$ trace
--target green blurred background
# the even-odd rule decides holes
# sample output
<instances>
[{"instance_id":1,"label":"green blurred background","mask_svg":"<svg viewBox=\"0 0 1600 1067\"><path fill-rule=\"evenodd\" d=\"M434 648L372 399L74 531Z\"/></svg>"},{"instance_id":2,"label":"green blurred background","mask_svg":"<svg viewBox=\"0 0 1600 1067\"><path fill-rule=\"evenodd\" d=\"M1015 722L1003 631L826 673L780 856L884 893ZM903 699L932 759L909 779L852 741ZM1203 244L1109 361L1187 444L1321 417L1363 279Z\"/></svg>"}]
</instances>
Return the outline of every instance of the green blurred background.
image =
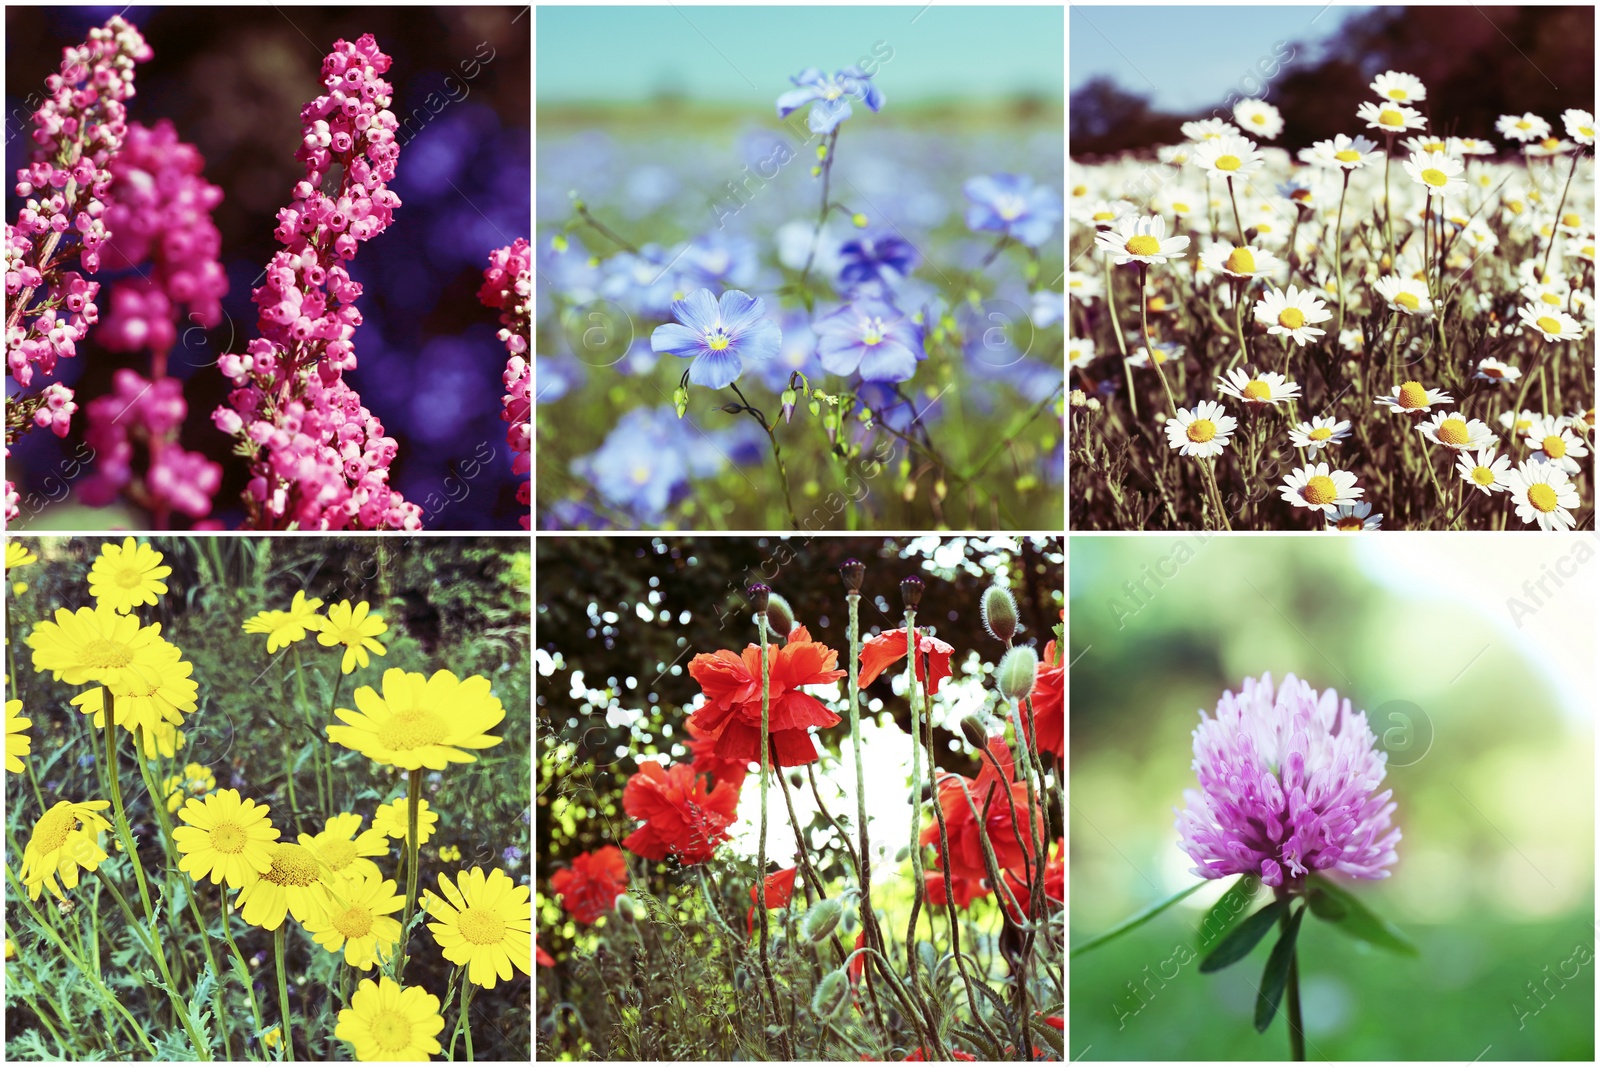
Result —
<instances>
[{"instance_id":1,"label":"green blurred background","mask_svg":"<svg viewBox=\"0 0 1600 1067\"><path fill-rule=\"evenodd\" d=\"M1389 757L1389 775L1403 836L1390 880L1343 883L1419 944L1418 959L1377 952L1308 917L1298 942L1308 1059L1594 1059L1594 538L1393 535L1372 538L1266 537L1204 538L1073 537L1069 580L1071 944L1077 944L1195 881L1173 826L1184 788L1194 787L1191 734L1199 715L1248 675L1297 673L1319 689L1334 687L1367 715ZM1284 1059L1289 1049L1281 1020L1262 1036L1251 1026L1255 991L1270 947L1265 941L1244 961L1214 975L1198 974L1197 926L1231 878L1206 887L1136 931L1073 960L1070 970L1071 1056L1075 1059Z\"/></svg>"}]
</instances>

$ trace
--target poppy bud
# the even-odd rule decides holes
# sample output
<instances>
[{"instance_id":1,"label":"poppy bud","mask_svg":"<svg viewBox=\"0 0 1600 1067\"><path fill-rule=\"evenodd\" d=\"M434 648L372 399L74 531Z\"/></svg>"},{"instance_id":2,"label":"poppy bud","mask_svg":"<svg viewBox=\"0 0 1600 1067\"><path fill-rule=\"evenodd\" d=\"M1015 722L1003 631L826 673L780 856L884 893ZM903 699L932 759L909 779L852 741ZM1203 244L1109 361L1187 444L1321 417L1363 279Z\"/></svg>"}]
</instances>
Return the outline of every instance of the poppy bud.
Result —
<instances>
[{"instance_id":1,"label":"poppy bud","mask_svg":"<svg viewBox=\"0 0 1600 1067\"><path fill-rule=\"evenodd\" d=\"M833 898L820 901L808 910L802 923L802 934L813 943L819 943L829 936L838 924L841 916L841 906L837 898Z\"/></svg>"},{"instance_id":2,"label":"poppy bud","mask_svg":"<svg viewBox=\"0 0 1600 1067\"><path fill-rule=\"evenodd\" d=\"M1011 649L1002 659L996 671L998 688L1004 698L1011 701L1020 699L1032 691L1038 667L1038 656L1031 647L1020 646Z\"/></svg>"},{"instance_id":3,"label":"poppy bud","mask_svg":"<svg viewBox=\"0 0 1600 1067\"><path fill-rule=\"evenodd\" d=\"M823 1019L830 1020L839 1015L850 1003L850 985L848 975L844 969L832 971L824 977L815 990L811 1004L813 1013Z\"/></svg>"},{"instance_id":4,"label":"poppy bud","mask_svg":"<svg viewBox=\"0 0 1600 1067\"><path fill-rule=\"evenodd\" d=\"M980 751L987 747L989 735L988 730L984 723L975 715L969 715L962 718L960 725L963 735L969 744Z\"/></svg>"},{"instance_id":5,"label":"poppy bud","mask_svg":"<svg viewBox=\"0 0 1600 1067\"><path fill-rule=\"evenodd\" d=\"M632 925L637 922L637 907L630 896L625 894L617 896L614 907L618 918L625 923Z\"/></svg>"},{"instance_id":6,"label":"poppy bud","mask_svg":"<svg viewBox=\"0 0 1600 1067\"><path fill-rule=\"evenodd\" d=\"M982 621L987 631L998 640L1009 643L1016 633L1018 622L1017 608L1015 600L1007 589L999 584L989 586L982 597Z\"/></svg>"},{"instance_id":7,"label":"poppy bud","mask_svg":"<svg viewBox=\"0 0 1600 1067\"><path fill-rule=\"evenodd\" d=\"M736 969L734 979L736 991L743 994L748 988L750 981L749 973L745 968L740 967Z\"/></svg>"},{"instance_id":8,"label":"poppy bud","mask_svg":"<svg viewBox=\"0 0 1600 1067\"><path fill-rule=\"evenodd\" d=\"M746 587L746 595L750 601L753 612L758 615L764 615L768 611L770 596L770 588L762 583L754 583Z\"/></svg>"},{"instance_id":9,"label":"poppy bud","mask_svg":"<svg viewBox=\"0 0 1600 1067\"><path fill-rule=\"evenodd\" d=\"M855 907L844 907L841 912L840 927L845 934L853 934L859 922L859 913Z\"/></svg>"},{"instance_id":10,"label":"poppy bud","mask_svg":"<svg viewBox=\"0 0 1600 1067\"><path fill-rule=\"evenodd\" d=\"M792 609L785 598L775 593L769 593L766 612L770 628L778 637L786 639L795 626Z\"/></svg>"},{"instance_id":11,"label":"poppy bud","mask_svg":"<svg viewBox=\"0 0 1600 1067\"><path fill-rule=\"evenodd\" d=\"M907 610L914 610L919 606L924 588L924 582L918 577L913 575L903 579L900 586L904 605Z\"/></svg>"},{"instance_id":12,"label":"poppy bud","mask_svg":"<svg viewBox=\"0 0 1600 1067\"><path fill-rule=\"evenodd\" d=\"M848 592L852 594L859 594L864 578L865 567L862 562L854 558L850 558L843 562L840 567L841 575Z\"/></svg>"}]
</instances>

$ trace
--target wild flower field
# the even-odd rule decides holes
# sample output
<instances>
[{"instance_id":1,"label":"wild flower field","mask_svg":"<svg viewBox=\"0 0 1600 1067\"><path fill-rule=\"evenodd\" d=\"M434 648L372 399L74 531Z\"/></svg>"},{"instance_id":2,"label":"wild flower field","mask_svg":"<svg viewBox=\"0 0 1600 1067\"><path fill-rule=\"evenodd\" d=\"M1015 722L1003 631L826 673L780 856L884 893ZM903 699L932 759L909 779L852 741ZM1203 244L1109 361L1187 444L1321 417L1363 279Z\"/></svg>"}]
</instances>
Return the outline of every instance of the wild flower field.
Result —
<instances>
[{"instance_id":1,"label":"wild flower field","mask_svg":"<svg viewBox=\"0 0 1600 1067\"><path fill-rule=\"evenodd\" d=\"M536 974L541 1060L1062 1060L1064 1041L1061 543L993 537L904 543L852 539L769 544L738 539L540 539L539 575L583 571L585 584L540 580L541 670L537 819Z\"/></svg>"},{"instance_id":2,"label":"wild flower field","mask_svg":"<svg viewBox=\"0 0 1600 1067\"><path fill-rule=\"evenodd\" d=\"M119 543L37 537L7 540L6 832L6 1059L67 1061L527 1059L529 1051L529 961L528 602L531 563L526 547L496 541L128 538Z\"/></svg>"},{"instance_id":3,"label":"wild flower field","mask_svg":"<svg viewBox=\"0 0 1600 1067\"><path fill-rule=\"evenodd\" d=\"M1285 123L1263 99L1241 99L1231 115L1183 124L1184 143L1072 167L1069 352L1072 522L1073 529L1567 529L1594 525L1594 117L1574 107L1553 121L1532 113L1502 116L1494 129L1458 130L1441 117L1450 110L1411 75L1391 70L1373 80L1367 100L1352 100L1349 132L1292 153L1271 145Z\"/></svg>"}]
</instances>

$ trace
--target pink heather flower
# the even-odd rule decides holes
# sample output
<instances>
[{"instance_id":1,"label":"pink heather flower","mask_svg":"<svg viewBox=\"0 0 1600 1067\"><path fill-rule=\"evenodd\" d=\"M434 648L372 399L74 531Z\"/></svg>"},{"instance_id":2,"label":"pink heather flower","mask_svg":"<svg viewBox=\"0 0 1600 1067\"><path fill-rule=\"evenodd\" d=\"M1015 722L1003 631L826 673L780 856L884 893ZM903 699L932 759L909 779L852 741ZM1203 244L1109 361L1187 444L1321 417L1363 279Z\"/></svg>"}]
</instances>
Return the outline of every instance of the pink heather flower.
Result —
<instances>
[{"instance_id":1,"label":"pink heather flower","mask_svg":"<svg viewBox=\"0 0 1600 1067\"><path fill-rule=\"evenodd\" d=\"M507 440L513 454L513 472L521 476L531 471L531 367L526 357L530 350L532 274L531 249L528 240L519 238L511 245L491 252L478 298L487 307L501 309L499 338L511 354L503 375L504 387L502 420L508 422ZM530 506L530 513L520 518L523 529L531 528L531 482L523 481L518 488L518 502Z\"/></svg>"},{"instance_id":2,"label":"pink heather flower","mask_svg":"<svg viewBox=\"0 0 1600 1067\"><path fill-rule=\"evenodd\" d=\"M163 526L165 516L173 510L196 519L210 514L211 499L221 484L221 467L197 453L186 452L178 443L179 431L188 413L181 381L165 376L148 381L131 369L122 368L113 375L113 392L88 403L86 441L96 456L96 470L79 484L79 500L91 506L108 506L135 481L133 443L142 443L149 462L142 484L128 494L132 500L153 512Z\"/></svg>"},{"instance_id":3,"label":"pink heather flower","mask_svg":"<svg viewBox=\"0 0 1600 1067\"><path fill-rule=\"evenodd\" d=\"M1353 877L1377 879L1389 876L1401 830L1391 827L1391 790L1375 793L1386 773L1386 754L1378 750L1364 712L1357 712L1331 688L1319 694L1307 683L1288 674L1275 696L1270 672L1258 679L1245 679L1240 693L1224 692L1213 718L1205 715L1194 733L1194 764L1200 790L1185 790L1186 809L1179 814L1180 847L1199 865L1192 872L1204 879L1256 873L1269 887L1300 880L1310 871L1332 870Z\"/></svg>"},{"instance_id":4,"label":"pink heather flower","mask_svg":"<svg viewBox=\"0 0 1600 1067\"><path fill-rule=\"evenodd\" d=\"M295 157L305 165L305 177L293 187L294 202L280 211L276 236L286 249L274 254L254 295L261 338L249 342L246 353L222 356L218 367L236 387L212 417L219 430L239 436L249 453L251 476L245 498L254 528L347 529L417 529L422 511L387 484L397 445L341 376L358 365L351 339L362 318L354 303L363 291L345 267L359 245L385 230L401 200L386 185L394 177L398 154L390 84L380 77L392 62L369 33L353 44L340 39L322 65L322 83L327 92L308 103L301 112L303 138ZM322 191L330 172L340 174L336 191Z\"/></svg>"}]
</instances>

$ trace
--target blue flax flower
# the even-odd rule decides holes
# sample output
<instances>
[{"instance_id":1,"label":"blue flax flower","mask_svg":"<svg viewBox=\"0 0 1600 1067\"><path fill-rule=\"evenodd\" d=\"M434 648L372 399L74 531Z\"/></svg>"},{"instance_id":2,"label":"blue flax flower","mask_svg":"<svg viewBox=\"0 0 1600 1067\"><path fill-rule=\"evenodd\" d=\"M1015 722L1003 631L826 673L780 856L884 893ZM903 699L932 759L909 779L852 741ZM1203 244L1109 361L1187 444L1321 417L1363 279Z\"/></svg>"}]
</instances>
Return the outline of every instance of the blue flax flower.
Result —
<instances>
[{"instance_id":1,"label":"blue flax flower","mask_svg":"<svg viewBox=\"0 0 1600 1067\"><path fill-rule=\"evenodd\" d=\"M600 499L609 507L623 510L647 523L661 522L669 508L687 492L691 479L713 477L732 463L743 464L759 462L765 439L759 428L742 419L727 430L705 431L686 418L680 421L671 403L657 407L638 407L624 414L596 452L573 460L571 470L593 485ZM581 509L568 509L567 519L583 518Z\"/></svg>"},{"instance_id":2,"label":"blue flax flower","mask_svg":"<svg viewBox=\"0 0 1600 1067\"><path fill-rule=\"evenodd\" d=\"M868 382L902 382L913 377L918 361L926 358L923 339L923 327L897 308L881 300L865 299L845 305L818 322L814 328L819 340L819 355L824 369L833 374L848 376L859 371L862 380Z\"/></svg>"},{"instance_id":3,"label":"blue flax flower","mask_svg":"<svg viewBox=\"0 0 1600 1067\"><path fill-rule=\"evenodd\" d=\"M909 242L892 232L859 236L846 242L839 248L844 264L839 275L840 281L849 286L871 281L880 281L892 286L910 274L918 259L917 251Z\"/></svg>"},{"instance_id":4,"label":"blue flax flower","mask_svg":"<svg viewBox=\"0 0 1600 1067\"><path fill-rule=\"evenodd\" d=\"M873 112L881 111L884 101L883 93L871 82L871 76L857 66L851 66L828 76L816 68L808 68L790 79L798 88L785 92L776 100L778 117L782 118L808 103L816 101L807 116L807 127L815 134L829 134L852 114L851 97L858 99Z\"/></svg>"},{"instance_id":5,"label":"blue flax flower","mask_svg":"<svg viewBox=\"0 0 1600 1067\"><path fill-rule=\"evenodd\" d=\"M1003 232L1029 247L1037 247L1050 238L1063 216L1060 196L1050 187L1035 185L1032 179L1024 175L999 174L972 178L965 183L964 192L969 201L966 218L968 228L977 231Z\"/></svg>"},{"instance_id":6,"label":"blue flax flower","mask_svg":"<svg viewBox=\"0 0 1600 1067\"><path fill-rule=\"evenodd\" d=\"M671 313L679 321L658 326L651 336L651 349L694 360L689 368L689 382L718 390L735 382L743 371L743 359L766 360L778 355L783 336L776 323L764 318L764 301L737 290L728 290L717 300L708 289L701 289L671 304Z\"/></svg>"}]
</instances>

